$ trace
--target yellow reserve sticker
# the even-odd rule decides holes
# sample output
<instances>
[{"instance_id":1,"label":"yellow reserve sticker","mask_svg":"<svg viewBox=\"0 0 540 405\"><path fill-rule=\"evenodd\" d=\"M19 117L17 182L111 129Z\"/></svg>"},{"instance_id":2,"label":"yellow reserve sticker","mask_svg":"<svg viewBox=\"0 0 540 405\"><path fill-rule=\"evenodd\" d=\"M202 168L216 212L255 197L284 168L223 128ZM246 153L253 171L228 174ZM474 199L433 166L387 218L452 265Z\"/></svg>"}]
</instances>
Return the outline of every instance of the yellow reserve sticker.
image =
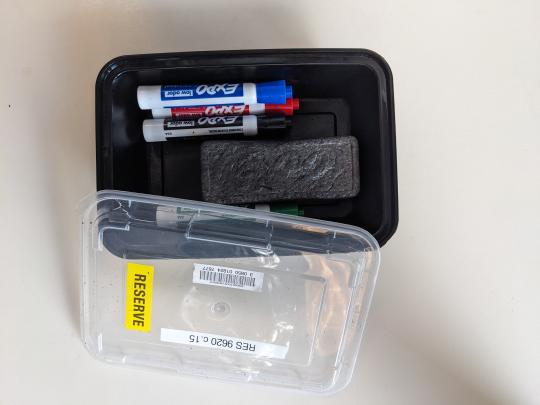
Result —
<instances>
[{"instance_id":1,"label":"yellow reserve sticker","mask_svg":"<svg viewBox=\"0 0 540 405\"><path fill-rule=\"evenodd\" d=\"M135 263L128 263L126 275L126 296L125 319L125 329L149 332L151 327L152 301L152 295L154 267L150 265L146 265Z\"/></svg>"}]
</instances>

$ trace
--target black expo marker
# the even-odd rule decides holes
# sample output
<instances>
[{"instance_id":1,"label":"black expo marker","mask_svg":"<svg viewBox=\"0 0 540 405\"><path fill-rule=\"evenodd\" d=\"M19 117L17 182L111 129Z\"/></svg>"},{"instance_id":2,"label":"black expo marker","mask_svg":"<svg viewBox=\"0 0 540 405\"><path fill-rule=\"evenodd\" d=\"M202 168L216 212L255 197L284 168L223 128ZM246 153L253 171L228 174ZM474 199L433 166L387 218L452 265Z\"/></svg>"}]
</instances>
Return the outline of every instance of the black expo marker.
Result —
<instances>
[{"instance_id":1,"label":"black expo marker","mask_svg":"<svg viewBox=\"0 0 540 405\"><path fill-rule=\"evenodd\" d=\"M191 119L166 118L164 119L148 119L143 121L143 133L144 137L147 142L160 142L175 138L186 138L211 135L242 134L246 136L257 135L261 131L284 129L291 126L291 117L280 116L272 117L249 115L242 116L231 116L203 117Z\"/></svg>"}]
</instances>

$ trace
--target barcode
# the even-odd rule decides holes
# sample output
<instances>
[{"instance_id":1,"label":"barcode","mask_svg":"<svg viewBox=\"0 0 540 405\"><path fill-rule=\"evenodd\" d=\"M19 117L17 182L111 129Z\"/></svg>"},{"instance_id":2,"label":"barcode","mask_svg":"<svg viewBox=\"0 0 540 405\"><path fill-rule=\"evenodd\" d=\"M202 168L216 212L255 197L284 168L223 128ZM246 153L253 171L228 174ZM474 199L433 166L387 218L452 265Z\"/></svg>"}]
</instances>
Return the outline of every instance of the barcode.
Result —
<instances>
[{"instance_id":1,"label":"barcode","mask_svg":"<svg viewBox=\"0 0 540 405\"><path fill-rule=\"evenodd\" d=\"M195 263L193 273L193 283L211 285L222 287L241 289L251 291L259 292L262 290L264 279L264 273L251 270L232 268L216 265Z\"/></svg>"},{"instance_id":2,"label":"barcode","mask_svg":"<svg viewBox=\"0 0 540 405\"><path fill-rule=\"evenodd\" d=\"M201 280L208 281L214 284L218 284L231 286L238 287L243 287L247 286L251 287L255 287L255 278L242 275L226 274L206 271L201 269L199 272L199 279Z\"/></svg>"}]
</instances>

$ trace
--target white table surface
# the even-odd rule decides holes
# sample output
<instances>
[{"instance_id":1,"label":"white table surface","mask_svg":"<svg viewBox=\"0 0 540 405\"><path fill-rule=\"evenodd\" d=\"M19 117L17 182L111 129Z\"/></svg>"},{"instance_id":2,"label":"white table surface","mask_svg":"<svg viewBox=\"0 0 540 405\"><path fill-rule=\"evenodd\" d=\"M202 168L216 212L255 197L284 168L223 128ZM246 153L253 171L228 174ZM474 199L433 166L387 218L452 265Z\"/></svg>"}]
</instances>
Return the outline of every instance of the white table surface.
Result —
<instances>
[{"instance_id":1,"label":"white table surface","mask_svg":"<svg viewBox=\"0 0 540 405\"><path fill-rule=\"evenodd\" d=\"M151 403L258 404L540 404L540 3L536 1L325 1L125 1L6 1L0 1L0 116L2 145L0 149L0 264L0 404L147 404ZM109 366L90 358L79 338L79 221L76 208L78 200L95 189L94 83L99 70L109 59L122 54L196 50L266 48L361 47L375 50L386 58L394 73L400 202L400 223L397 233L382 250L383 261L359 361L350 387L331 397L312 397L292 392L270 391L247 385L233 385Z\"/></svg>"}]
</instances>

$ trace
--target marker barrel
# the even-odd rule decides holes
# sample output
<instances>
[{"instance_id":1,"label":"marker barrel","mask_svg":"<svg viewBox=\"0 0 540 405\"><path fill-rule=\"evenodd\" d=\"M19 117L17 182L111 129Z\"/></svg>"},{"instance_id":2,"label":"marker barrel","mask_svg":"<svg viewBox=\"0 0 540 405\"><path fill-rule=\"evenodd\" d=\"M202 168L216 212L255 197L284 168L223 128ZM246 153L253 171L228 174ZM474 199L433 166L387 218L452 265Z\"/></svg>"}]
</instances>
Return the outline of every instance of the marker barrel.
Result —
<instances>
[{"instance_id":1,"label":"marker barrel","mask_svg":"<svg viewBox=\"0 0 540 405\"><path fill-rule=\"evenodd\" d=\"M291 123L290 118L284 117L263 117L252 115L245 115L243 116L232 116L204 117L188 119L177 119L173 118L157 119L148 119L143 121L143 133L144 137L147 142L160 142L176 138L187 138L212 135L241 134L247 136L257 135L261 131L281 129L287 128Z\"/></svg>"},{"instance_id":2,"label":"marker barrel","mask_svg":"<svg viewBox=\"0 0 540 405\"><path fill-rule=\"evenodd\" d=\"M228 105L204 106L166 108L152 109L152 114L153 118L191 118L207 116L247 115L280 114L291 116L295 110L299 109L299 100L295 98L288 98L285 104L263 104L239 105L230 104Z\"/></svg>"},{"instance_id":3,"label":"marker barrel","mask_svg":"<svg viewBox=\"0 0 540 405\"><path fill-rule=\"evenodd\" d=\"M149 109L181 107L234 104L244 104L248 105L261 103L284 104L288 98L292 98L292 87L283 80L269 82L257 83L229 83L219 84L144 86L138 86L137 91L137 98L140 109Z\"/></svg>"}]
</instances>

